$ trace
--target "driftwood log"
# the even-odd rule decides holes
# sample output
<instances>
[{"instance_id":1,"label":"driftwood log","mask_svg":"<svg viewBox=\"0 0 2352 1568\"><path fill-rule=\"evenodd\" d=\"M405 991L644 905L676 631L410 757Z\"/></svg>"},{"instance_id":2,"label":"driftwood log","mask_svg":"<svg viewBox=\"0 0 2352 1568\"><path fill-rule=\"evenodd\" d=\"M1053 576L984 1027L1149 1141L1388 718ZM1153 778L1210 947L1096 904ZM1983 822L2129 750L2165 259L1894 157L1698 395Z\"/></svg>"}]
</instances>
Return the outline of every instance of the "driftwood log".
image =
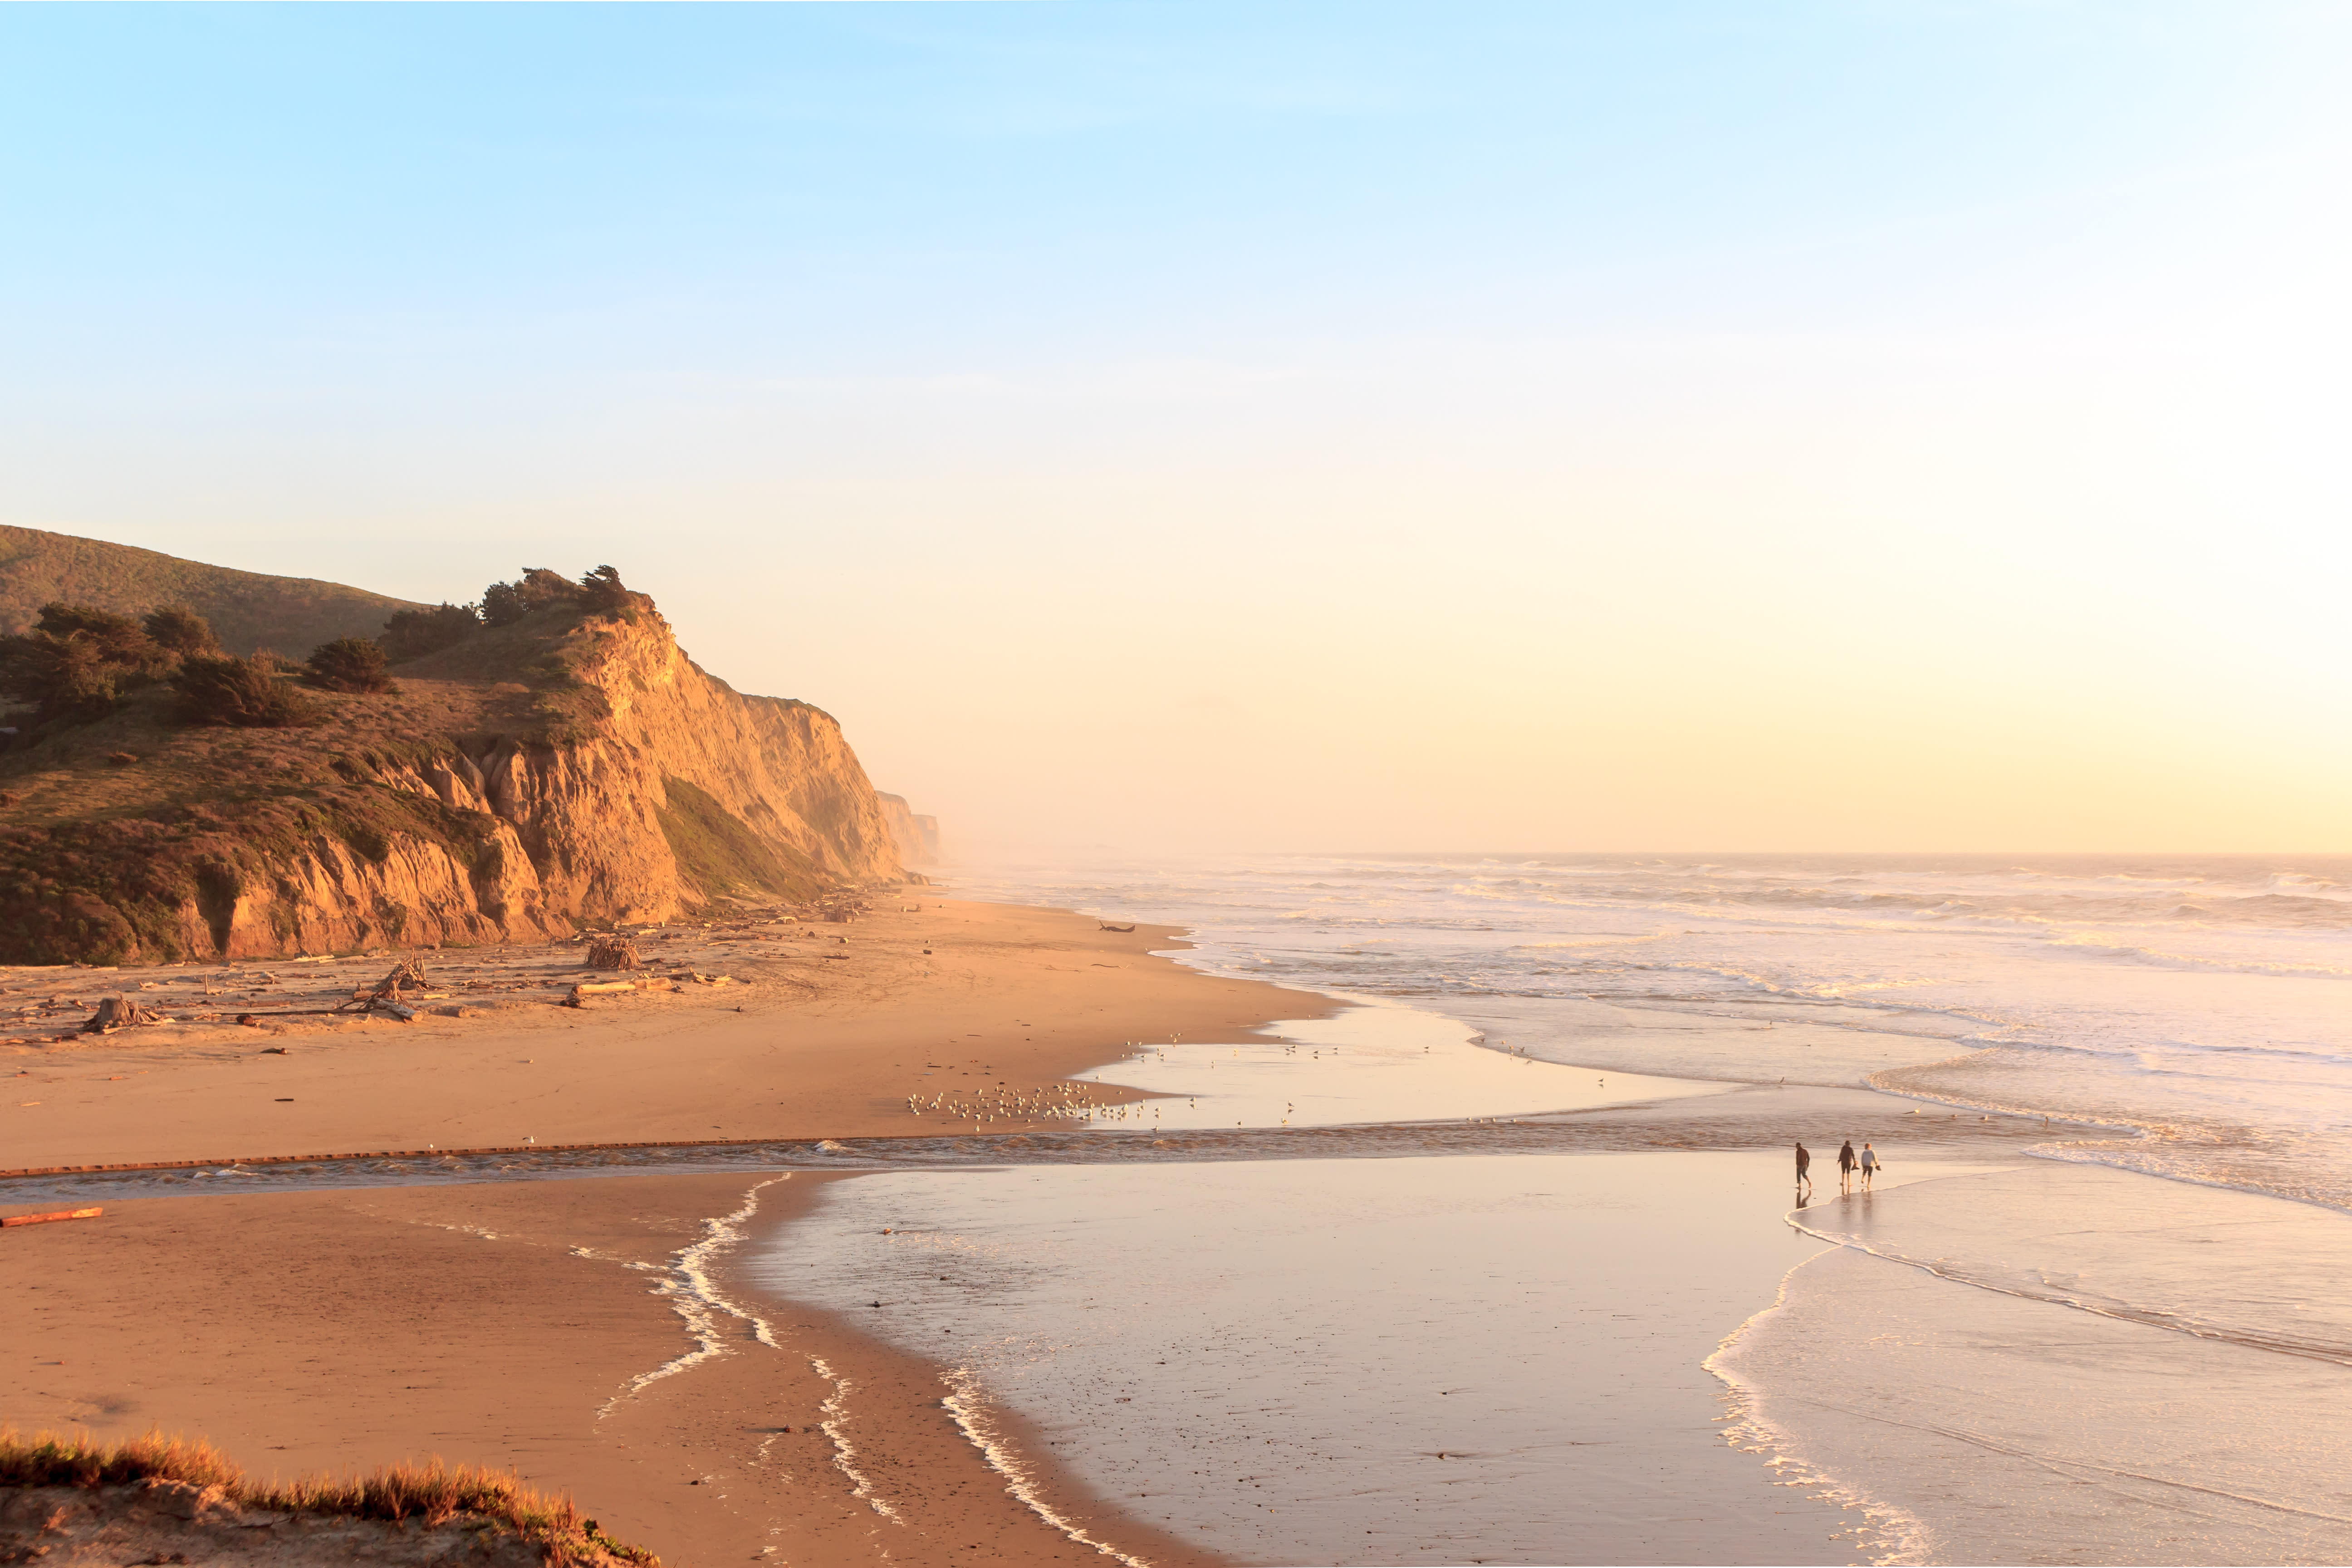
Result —
<instances>
[{"instance_id":1,"label":"driftwood log","mask_svg":"<svg viewBox=\"0 0 2352 1568\"><path fill-rule=\"evenodd\" d=\"M331 1010L336 1013L352 1012L386 1015L406 1024L415 1016L416 1009L401 999L404 991L423 991L428 984L423 965L415 961L402 961L371 990L355 993L352 999ZM239 1022L245 1022L247 1016L240 1016Z\"/></svg>"},{"instance_id":2,"label":"driftwood log","mask_svg":"<svg viewBox=\"0 0 2352 1568\"><path fill-rule=\"evenodd\" d=\"M585 999L591 996L661 990L677 990L675 981L661 977L649 977L641 981L584 982L574 984L562 1003L566 1006L578 1007L583 1005Z\"/></svg>"},{"instance_id":3,"label":"driftwood log","mask_svg":"<svg viewBox=\"0 0 2352 1568\"><path fill-rule=\"evenodd\" d=\"M91 1206L75 1210L11 1216L0 1219L0 1227L13 1227L79 1219L101 1217L103 1211L102 1207Z\"/></svg>"},{"instance_id":4,"label":"driftwood log","mask_svg":"<svg viewBox=\"0 0 2352 1568\"><path fill-rule=\"evenodd\" d=\"M589 942L583 967L604 970L630 970L643 967L643 962L634 942L616 937L596 937Z\"/></svg>"},{"instance_id":5,"label":"driftwood log","mask_svg":"<svg viewBox=\"0 0 2352 1568\"><path fill-rule=\"evenodd\" d=\"M1098 921L1099 929L1105 931L1126 933L1132 932L1138 928L1133 924L1118 924Z\"/></svg>"}]
</instances>

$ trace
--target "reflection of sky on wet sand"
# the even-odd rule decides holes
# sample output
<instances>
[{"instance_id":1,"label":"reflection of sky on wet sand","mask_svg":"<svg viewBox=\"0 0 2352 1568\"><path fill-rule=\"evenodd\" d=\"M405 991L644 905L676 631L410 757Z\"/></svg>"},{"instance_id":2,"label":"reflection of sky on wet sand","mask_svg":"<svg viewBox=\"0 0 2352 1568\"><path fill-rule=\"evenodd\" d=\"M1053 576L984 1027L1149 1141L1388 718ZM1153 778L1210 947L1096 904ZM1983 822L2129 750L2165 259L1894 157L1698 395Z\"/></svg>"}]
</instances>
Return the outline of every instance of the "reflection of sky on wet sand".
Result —
<instances>
[{"instance_id":1,"label":"reflection of sky on wet sand","mask_svg":"<svg viewBox=\"0 0 2352 1568\"><path fill-rule=\"evenodd\" d=\"M2160 1563L2341 1563L2352 1559L2352 1489L2342 1459L2352 1442L2352 1317L2341 1284L2352 1268L2352 1218L2316 1205L2089 1167L2038 1162L1815 1205L1794 1218L1839 1247L1791 1272L1780 1304L1733 1337L1713 1364L1739 1389L1756 1435L1792 1474L1821 1474L1889 1512L1885 1545L1923 1561Z\"/></svg>"},{"instance_id":2,"label":"reflection of sky on wet sand","mask_svg":"<svg viewBox=\"0 0 2352 1568\"><path fill-rule=\"evenodd\" d=\"M1129 1130L1339 1125L1381 1121L1497 1118L1720 1093L1726 1085L1595 1070L1512 1054L1499 1037L1482 1047L1460 1022L1408 1006L1384 1003L1350 1007L1330 1018L1278 1023L1268 1031L1280 1038L1246 1044L1174 1041L1139 1046L1139 1055L1076 1077L1081 1081L1129 1086L1161 1097L1118 1112L1096 1113L1089 1125Z\"/></svg>"},{"instance_id":3,"label":"reflection of sky on wet sand","mask_svg":"<svg viewBox=\"0 0 2352 1568\"><path fill-rule=\"evenodd\" d=\"M1111 1502L1208 1546L1251 1562L1843 1561L1830 1536L1848 1522L1719 1440L1720 1387L1700 1366L1725 1333L1771 1298L1784 1271L1822 1246L1787 1228L1789 1156L1778 1152L1473 1156L883 1173L829 1186L820 1207L753 1260L757 1277L781 1292L840 1310L860 1327L976 1374L988 1393L1041 1427L1051 1452Z\"/></svg>"}]
</instances>

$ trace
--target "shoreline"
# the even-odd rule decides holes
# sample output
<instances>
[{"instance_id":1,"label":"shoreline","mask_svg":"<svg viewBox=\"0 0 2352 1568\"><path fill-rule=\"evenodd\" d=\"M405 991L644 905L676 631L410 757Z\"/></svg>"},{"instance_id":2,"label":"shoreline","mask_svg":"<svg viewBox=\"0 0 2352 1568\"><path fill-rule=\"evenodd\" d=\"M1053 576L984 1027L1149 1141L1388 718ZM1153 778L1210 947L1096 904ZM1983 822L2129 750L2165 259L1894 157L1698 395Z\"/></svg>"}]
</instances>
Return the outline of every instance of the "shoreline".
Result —
<instances>
[{"instance_id":1,"label":"shoreline","mask_svg":"<svg viewBox=\"0 0 2352 1568\"><path fill-rule=\"evenodd\" d=\"M947 1364L897 1350L826 1312L737 1282L742 1252L800 1216L843 1172L603 1173L601 1181L476 1182L113 1198L98 1222L10 1230L12 1288L0 1291L0 1415L21 1427L78 1427L122 1436L157 1426L205 1435L254 1471L356 1468L431 1452L517 1471L675 1563L723 1560L1097 1563L1104 1555L1181 1568L1223 1561L1147 1525L1077 1484L1014 1411L987 1406L996 1453L970 1432L971 1391ZM959 1079L1059 1077L1117 1061L1129 1040L1163 1031L1251 1037L1265 1024L1337 1010L1325 997L1200 974L1149 950L1181 943L1172 927L1109 933L1071 912L974 903L860 923L854 963L820 963L813 984L753 983L712 1005L503 1012L422 1030L379 1024L270 1032L297 1055L261 1057L249 1030L183 1044L141 1030L33 1052L43 1106L15 1106L13 1151L38 1110L57 1110L32 1143L60 1165L165 1170L205 1162L181 1152L225 1097L282 1106L246 1075L294 1072L331 1107L364 1104L392 1072L446 1099L497 1098L517 1075L484 1055L548 1057L559 1039L567 1072L550 1092L593 1087L552 1123L738 1113L745 1082L799 1100L741 1137L583 1141L572 1147L680 1147L912 1135L898 1083L909 1064L954 1061L924 1038L966 1024ZM316 1119L265 1140L250 1163L321 1161ZM759 1329L694 1299L687 1257L720 1300L758 1300ZM151 1114L125 1116L100 1086L123 1087L137 1069ZM144 1159L73 1161L88 1140ZM1059 1131L1048 1118L1012 1117L991 1131ZM955 996L924 959L953 953ZM488 1147L553 1154L555 1141ZM64 1105L52 1085L89 1083Z\"/></svg>"},{"instance_id":2,"label":"shoreline","mask_svg":"<svg viewBox=\"0 0 2352 1568\"><path fill-rule=\"evenodd\" d=\"M18 1364L0 1373L0 1413L26 1426L71 1421L123 1433L167 1421L210 1436L257 1471L280 1454L299 1468L372 1464L428 1450L517 1469L675 1563L725 1559L956 1561L1217 1563L1226 1559L1166 1533L1087 1488L1023 1415L1000 1401L974 1412L975 1384L956 1363L898 1345L748 1271L752 1258L856 1171L744 1167L721 1173L593 1170L600 1181L454 1179L395 1185L111 1198L97 1225L47 1226L37 1254L64 1265L77 1310L58 1314L51 1268L0 1297L0 1337L76 1375ZM499 1144L483 1152L734 1147L845 1137L886 1142L1068 1134L1069 1124L1035 1117L913 1129L887 1074L957 1061L903 1031L920 1021L942 1039L935 985L893 996L891 977L923 978L927 921L863 936L865 976L828 992L772 986L756 1014L698 1005L537 1012L511 1037L508 1013L428 1035L376 1025L290 1035L295 1058L209 1055L183 1063L197 1111L257 1066L350 1097L379 1085L394 1042L411 1078L454 1070L446 1095L512 1093L513 1064L478 1058L511 1037L535 1057L561 1040L569 1074L555 1089L596 1089L566 1110L575 1124L605 1116L658 1076L678 1080L664 1114L709 1114L740 1067L772 1089L814 1060L817 1092L779 1120L794 1129L749 1136ZM958 1077L1115 1068L1148 1016L1170 1033L1251 1040L1273 1022L1336 1015L1346 1000L1207 974L1139 949L1178 946L1174 927L1101 933L1091 916L973 904L956 910L965 932L959 1020L975 1024ZM1895 1117L1903 1100L1874 1090L1771 1090L1727 1083L1721 1092L1671 1105L1625 1102L1508 1127L1394 1124L1209 1135L1228 1157L1265 1158L1258 1145L1315 1158L1386 1140L1396 1154L1528 1140L1528 1151L1757 1148L1800 1107ZM400 1382L381 1360L398 1353L480 1362L528 1384L485 1406L451 1385ZM308 1300L251 1302L248 1271L282 1269L289 1256L341 1302L323 1318ZM117 1036L56 1054L93 1079L146 1044ZM256 1165L396 1157L283 1152L248 1158ZM183 1293L207 1280L177 1311L159 1310L159 1276ZM73 1110L85 1125L110 1109L95 1084ZM124 1267L122 1247L169 1251L171 1263ZM692 1252L713 1300L698 1299L678 1259ZM289 1415L249 1398L257 1367ZM131 1134L185 1136L172 1118L131 1124ZM2013 1142L1972 1125L1948 1129L1951 1142ZM197 1163L178 1158L121 1163L124 1173ZM452 1300L471 1296L504 1305L450 1317ZM276 1367L290 1354L316 1373L309 1384ZM141 1327L150 1320L194 1326L173 1339ZM849 977L837 960L818 968L825 983Z\"/></svg>"}]
</instances>

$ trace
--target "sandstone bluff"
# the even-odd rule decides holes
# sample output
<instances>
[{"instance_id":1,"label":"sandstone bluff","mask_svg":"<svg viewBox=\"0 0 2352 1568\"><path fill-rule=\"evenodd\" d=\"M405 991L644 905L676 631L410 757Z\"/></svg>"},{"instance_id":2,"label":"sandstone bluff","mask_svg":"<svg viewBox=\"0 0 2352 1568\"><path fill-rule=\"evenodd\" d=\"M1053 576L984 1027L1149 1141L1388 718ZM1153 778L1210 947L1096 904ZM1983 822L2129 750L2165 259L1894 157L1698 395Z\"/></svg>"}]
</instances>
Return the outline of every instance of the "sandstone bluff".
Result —
<instances>
[{"instance_id":1,"label":"sandstone bluff","mask_svg":"<svg viewBox=\"0 0 2352 1568\"><path fill-rule=\"evenodd\" d=\"M392 668L377 689L299 689L290 662L186 659L285 687L290 717L202 721L163 675L108 688L105 700L33 723L19 712L0 770L0 963L146 963L544 939L592 923L666 920L731 900L808 899L835 888L903 879L902 839L916 837L904 803L878 796L834 719L807 702L740 694L688 659L648 596L626 591L607 567L579 594L552 573L530 573L500 617Z\"/></svg>"}]
</instances>

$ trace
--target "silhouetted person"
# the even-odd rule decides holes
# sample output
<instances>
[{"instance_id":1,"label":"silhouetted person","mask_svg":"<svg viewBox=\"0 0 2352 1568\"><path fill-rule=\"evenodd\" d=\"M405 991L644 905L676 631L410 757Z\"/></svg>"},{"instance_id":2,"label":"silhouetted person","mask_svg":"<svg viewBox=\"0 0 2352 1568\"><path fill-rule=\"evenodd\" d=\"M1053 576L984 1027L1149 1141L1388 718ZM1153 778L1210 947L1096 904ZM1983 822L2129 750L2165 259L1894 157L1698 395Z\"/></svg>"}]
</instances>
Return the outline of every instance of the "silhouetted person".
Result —
<instances>
[{"instance_id":1,"label":"silhouetted person","mask_svg":"<svg viewBox=\"0 0 2352 1568\"><path fill-rule=\"evenodd\" d=\"M1801 1197L1810 1187L1809 1169L1811 1161L1810 1153L1800 1140L1795 1145L1795 1157L1797 1185Z\"/></svg>"},{"instance_id":2,"label":"silhouetted person","mask_svg":"<svg viewBox=\"0 0 2352 1568\"><path fill-rule=\"evenodd\" d=\"M1850 1191L1853 1172L1856 1163L1856 1154L1849 1139L1842 1144L1837 1159L1841 1178L1841 1192Z\"/></svg>"}]
</instances>

